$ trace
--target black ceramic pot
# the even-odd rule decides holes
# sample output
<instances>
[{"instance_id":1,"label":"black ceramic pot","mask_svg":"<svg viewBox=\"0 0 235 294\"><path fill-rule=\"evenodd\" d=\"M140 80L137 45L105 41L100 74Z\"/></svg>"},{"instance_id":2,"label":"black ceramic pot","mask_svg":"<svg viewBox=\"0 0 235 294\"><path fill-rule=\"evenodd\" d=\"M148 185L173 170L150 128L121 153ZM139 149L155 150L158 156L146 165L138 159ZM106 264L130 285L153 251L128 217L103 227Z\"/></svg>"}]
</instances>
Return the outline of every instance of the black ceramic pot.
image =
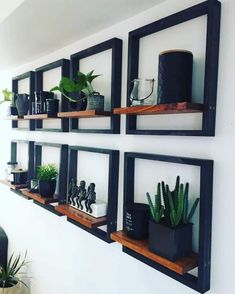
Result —
<instances>
[{"instance_id":1,"label":"black ceramic pot","mask_svg":"<svg viewBox=\"0 0 235 294\"><path fill-rule=\"evenodd\" d=\"M148 236L148 225L150 214L149 206L146 204L139 203L135 203L127 207L124 217L124 230L127 236L134 239L146 239Z\"/></svg>"},{"instance_id":2,"label":"black ceramic pot","mask_svg":"<svg viewBox=\"0 0 235 294\"><path fill-rule=\"evenodd\" d=\"M59 106L59 100L57 99L46 99L46 113L51 116L56 116L58 112Z\"/></svg>"},{"instance_id":3,"label":"black ceramic pot","mask_svg":"<svg viewBox=\"0 0 235 294\"><path fill-rule=\"evenodd\" d=\"M28 176L28 172L27 171L19 170L15 170L17 171L12 171L11 173L13 177L12 182L11 180L11 184L16 185L22 185L26 184Z\"/></svg>"},{"instance_id":4,"label":"black ceramic pot","mask_svg":"<svg viewBox=\"0 0 235 294\"><path fill-rule=\"evenodd\" d=\"M176 261L189 254L192 250L192 224L183 225L175 228L172 228L163 223L159 223L157 224L151 220L149 222L149 250L155 253L172 261Z\"/></svg>"},{"instance_id":5,"label":"black ceramic pot","mask_svg":"<svg viewBox=\"0 0 235 294\"><path fill-rule=\"evenodd\" d=\"M94 94L87 97L87 106L86 110L93 110L104 111L104 96L97 93L94 93Z\"/></svg>"},{"instance_id":6,"label":"black ceramic pot","mask_svg":"<svg viewBox=\"0 0 235 294\"><path fill-rule=\"evenodd\" d=\"M172 50L163 52L159 55L158 82L158 104L172 103L183 102L190 102L192 94L192 82L193 60L193 55L191 52L182 50Z\"/></svg>"},{"instance_id":7,"label":"black ceramic pot","mask_svg":"<svg viewBox=\"0 0 235 294\"><path fill-rule=\"evenodd\" d=\"M27 94L16 94L16 99L15 103L17 108L18 114L19 116L23 116L28 114L29 108L29 95Z\"/></svg>"},{"instance_id":8,"label":"black ceramic pot","mask_svg":"<svg viewBox=\"0 0 235 294\"><path fill-rule=\"evenodd\" d=\"M86 110L87 104L87 100L86 98L82 99L82 98L86 96L83 93L80 98L77 93L73 92L69 95L72 99L76 100L80 100L77 102L71 102L70 100L69 107L69 111L82 111Z\"/></svg>"},{"instance_id":9,"label":"black ceramic pot","mask_svg":"<svg viewBox=\"0 0 235 294\"><path fill-rule=\"evenodd\" d=\"M39 192L42 197L48 198L53 197L54 193L55 193L56 185L56 180L52 180L54 181L39 181Z\"/></svg>"}]
</instances>

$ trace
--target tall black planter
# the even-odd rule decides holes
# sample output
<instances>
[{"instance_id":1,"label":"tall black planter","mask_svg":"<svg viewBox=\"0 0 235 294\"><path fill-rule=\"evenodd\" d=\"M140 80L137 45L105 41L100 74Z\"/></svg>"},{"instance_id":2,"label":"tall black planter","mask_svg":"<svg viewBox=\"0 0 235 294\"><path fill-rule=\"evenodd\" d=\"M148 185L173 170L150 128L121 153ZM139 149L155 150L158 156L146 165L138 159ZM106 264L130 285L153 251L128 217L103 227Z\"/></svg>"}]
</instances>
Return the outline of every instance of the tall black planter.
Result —
<instances>
[{"instance_id":1,"label":"tall black planter","mask_svg":"<svg viewBox=\"0 0 235 294\"><path fill-rule=\"evenodd\" d=\"M135 203L126 208L126 212L124 216L124 230L127 235L131 238L136 239L146 239L148 236L148 223L150 215L149 205L145 204L139 203Z\"/></svg>"},{"instance_id":2,"label":"tall black planter","mask_svg":"<svg viewBox=\"0 0 235 294\"><path fill-rule=\"evenodd\" d=\"M56 180L52 180L54 181L39 181L39 192L42 197L48 198L53 197L54 194L56 189Z\"/></svg>"},{"instance_id":3,"label":"tall black planter","mask_svg":"<svg viewBox=\"0 0 235 294\"><path fill-rule=\"evenodd\" d=\"M174 228L169 227L164 224L156 223L151 220L149 222L149 249L153 252L172 261L175 261L189 254L192 250L192 224L185 225Z\"/></svg>"},{"instance_id":4,"label":"tall black planter","mask_svg":"<svg viewBox=\"0 0 235 294\"><path fill-rule=\"evenodd\" d=\"M166 51L160 54L159 57L158 82L158 104L170 103L185 102L190 102L192 94L192 82L193 60L193 55L191 52L182 50L172 50L170 51Z\"/></svg>"},{"instance_id":5,"label":"tall black planter","mask_svg":"<svg viewBox=\"0 0 235 294\"><path fill-rule=\"evenodd\" d=\"M51 116L56 116L58 112L59 108L59 100L57 99L46 99L46 113Z\"/></svg>"},{"instance_id":6,"label":"tall black planter","mask_svg":"<svg viewBox=\"0 0 235 294\"><path fill-rule=\"evenodd\" d=\"M19 116L23 116L28 114L29 108L29 95L27 94L16 94L16 98L15 103L17 108L18 114Z\"/></svg>"}]
</instances>

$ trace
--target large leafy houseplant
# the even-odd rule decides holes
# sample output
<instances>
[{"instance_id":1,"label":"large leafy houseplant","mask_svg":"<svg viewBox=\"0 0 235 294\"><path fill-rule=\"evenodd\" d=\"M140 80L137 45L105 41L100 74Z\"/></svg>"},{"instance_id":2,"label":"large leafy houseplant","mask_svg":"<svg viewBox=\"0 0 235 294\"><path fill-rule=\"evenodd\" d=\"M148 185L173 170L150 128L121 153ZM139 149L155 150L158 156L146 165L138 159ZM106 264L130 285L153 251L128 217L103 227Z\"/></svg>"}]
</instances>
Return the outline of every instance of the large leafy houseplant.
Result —
<instances>
[{"instance_id":1,"label":"large leafy houseplant","mask_svg":"<svg viewBox=\"0 0 235 294\"><path fill-rule=\"evenodd\" d=\"M27 286L22 280L19 275L23 274L20 272L23 267L28 263L26 260L27 255L27 251L22 259L20 253L16 256L13 255L15 254L12 254L6 266L0 266L0 289L3 289L3 292L0 292L1 293L11 294L18 293L18 288L17 286L21 283L25 285L27 288Z\"/></svg>"},{"instance_id":2,"label":"large leafy houseplant","mask_svg":"<svg viewBox=\"0 0 235 294\"><path fill-rule=\"evenodd\" d=\"M157 193L155 196L155 202L153 202L148 192L147 196L150 208L151 215L151 219L149 223L149 246L150 250L162 256L174 261L188 254L192 249L192 224L189 222L194 214L199 202L199 197L195 200L191 208L190 212L188 212L189 200L189 183L184 184L180 183L180 177L177 176L174 190L170 191L169 186L164 183L163 181L157 185Z\"/></svg>"},{"instance_id":3,"label":"large leafy houseplant","mask_svg":"<svg viewBox=\"0 0 235 294\"><path fill-rule=\"evenodd\" d=\"M58 175L58 171L57 167L53 164L48 164L46 165L38 166L37 169L37 177L39 184L39 193L44 197L51 197L54 195L56 187L56 180Z\"/></svg>"}]
</instances>

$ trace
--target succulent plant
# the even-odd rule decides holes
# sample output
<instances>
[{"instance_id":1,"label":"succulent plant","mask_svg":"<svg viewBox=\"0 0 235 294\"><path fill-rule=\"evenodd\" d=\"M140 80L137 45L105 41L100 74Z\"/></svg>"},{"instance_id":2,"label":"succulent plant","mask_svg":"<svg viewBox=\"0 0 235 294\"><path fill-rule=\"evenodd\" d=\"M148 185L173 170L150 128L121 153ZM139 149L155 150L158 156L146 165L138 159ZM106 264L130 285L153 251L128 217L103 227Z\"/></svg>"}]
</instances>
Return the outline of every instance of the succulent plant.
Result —
<instances>
[{"instance_id":1,"label":"succulent plant","mask_svg":"<svg viewBox=\"0 0 235 294\"><path fill-rule=\"evenodd\" d=\"M161 220L162 216L163 216L164 208L161 201L161 185L162 184L158 183L157 188L157 194L155 196L155 201L154 205L153 202L149 193L148 192L146 193L150 209L150 211L153 221L157 223Z\"/></svg>"}]
</instances>

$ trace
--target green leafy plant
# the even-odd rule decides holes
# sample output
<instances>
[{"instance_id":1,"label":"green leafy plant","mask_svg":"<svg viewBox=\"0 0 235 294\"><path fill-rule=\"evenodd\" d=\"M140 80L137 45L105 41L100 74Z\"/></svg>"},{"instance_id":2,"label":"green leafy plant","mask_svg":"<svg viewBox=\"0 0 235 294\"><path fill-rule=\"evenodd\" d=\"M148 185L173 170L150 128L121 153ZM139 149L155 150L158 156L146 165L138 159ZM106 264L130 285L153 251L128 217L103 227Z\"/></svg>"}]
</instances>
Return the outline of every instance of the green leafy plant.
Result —
<instances>
[{"instance_id":1,"label":"green leafy plant","mask_svg":"<svg viewBox=\"0 0 235 294\"><path fill-rule=\"evenodd\" d=\"M15 258L14 255L15 254L12 254L7 264L6 268L5 268L2 266L0 266L0 288L4 288L3 289L15 286L17 283L21 283L25 285L27 288L27 285L16 275L23 274L19 272L21 270L23 266L24 266L29 262L26 262L27 252L26 252L23 259L19 253Z\"/></svg>"},{"instance_id":2,"label":"green leafy plant","mask_svg":"<svg viewBox=\"0 0 235 294\"><path fill-rule=\"evenodd\" d=\"M45 165L39 166L37 168L37 177L39 181L43 181L48 182L56 179L58 175L58 171L57 167L53 164L47 164L49 165Z\"/></svg>"},{"instance_id":3,"label":"green leafy plant","mask_svg":"<svg viewBox=\"0 0 235 294\"><path fill-rule=\"evenodd\" d=\"M100 76L101 75L93 75L94 71L93 69L92 71L86 74L83 73L78 71L77 74L75 81L67 77L62 77L58 86L53 87L50 91L52 92L57 91L61 92L69 101L73 102L77 102L84 99L93 94L96 93L92 87L92 83L94 79Z\"/></svg>"},{"instance_id":4,"label":"green leafy plant","mask_svg":"<svg viewBox=\"0 0 235 294\"><path fill-rule=\"evenodd\" d=\"M189 183L184 184L180 183L180 177L178 176L177 175L175 189L172 191L170 191L169 186L162 182L162 189L165 209L164 212L164 216L166 221L171 224L171 227L176 227L181 224L185 224L189 223L194 214L196 209L199 202L199 198L196 199L193 204L189 213L188 212L188 201L189 187Z\"/></svg>"},{"instance_id":5,"label":"green leafy plant","mask_svg":"<svg viewBox=\"0 0 235 294\"><path fill-rule=\"evenodd\" d=\"M13 99L14 93L10 91L6 88L7 89L2 90L2 92L4 99L3 101L0 101L0 105L1 104L5 102L13 102Z\"/></svg>"},{"instance_id":6,"label":"green leafy plant","mask_svg":"<svg viewBox=\"0 0 235 294\"><path fill-rule=\"evenodd\" d=\"M159 223L162 217L164 212L164 208L161 201L161 187L160 183L158 183L157 188L157 194L155 196L155 201L154 205L153 202L149 193L148 192L146 193L150 209L151 216L154 222Z\"/></svg>"}]
</instances>

